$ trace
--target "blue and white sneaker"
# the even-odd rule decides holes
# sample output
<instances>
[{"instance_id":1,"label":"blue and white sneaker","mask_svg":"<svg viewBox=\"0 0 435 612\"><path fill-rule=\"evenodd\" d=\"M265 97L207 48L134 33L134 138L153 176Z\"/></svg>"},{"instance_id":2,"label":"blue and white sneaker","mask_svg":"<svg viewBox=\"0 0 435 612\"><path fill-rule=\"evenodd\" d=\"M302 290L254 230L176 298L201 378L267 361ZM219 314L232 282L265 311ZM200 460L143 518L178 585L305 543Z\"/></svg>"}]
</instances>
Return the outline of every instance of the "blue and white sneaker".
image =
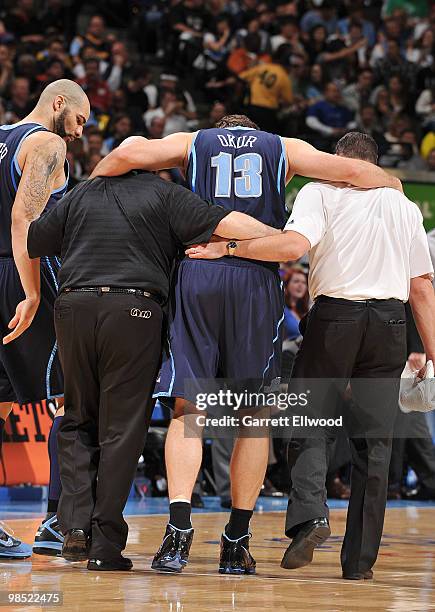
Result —
<instances>
[{"instance_id":1,"label":"blue and white sneaker","mask_svg":"<svg viewBox=\"0 0 435 612\"><path fill-rule=\"evenodd\" d=\"M30 557L32 554L32 550L31 546L26 544L15 538L11 529L7 528L3 522L0 522L0 560L5 559L24 559Z\"/></svg>"},{"instance_id":2,"label":"blue and white sneaker","mask_svg":"<svg viewBox=\"0 0 435 612\"><path fill-rule=\"evenodd\" d=\"M64 537L61 531L57 520L57 516L53 515L51 518L44 520L38 528L33 545L33 553L42 555L55 556L61 556Z\"/></svg>"}]
</instances>

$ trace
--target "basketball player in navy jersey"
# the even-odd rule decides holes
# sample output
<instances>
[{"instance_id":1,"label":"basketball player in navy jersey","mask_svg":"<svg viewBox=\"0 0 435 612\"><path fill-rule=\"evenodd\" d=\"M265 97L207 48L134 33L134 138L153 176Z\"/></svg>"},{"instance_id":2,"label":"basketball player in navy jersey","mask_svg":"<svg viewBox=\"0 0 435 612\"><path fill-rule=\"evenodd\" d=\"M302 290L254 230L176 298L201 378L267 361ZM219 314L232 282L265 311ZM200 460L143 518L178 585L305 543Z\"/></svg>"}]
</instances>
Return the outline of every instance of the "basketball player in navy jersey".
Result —
<instances>
[{"instance_id":1,"label":"basketball player in navy jersey","mask_svg":"<svg viewBox=\"0 0 435 612\"><path fill-rule=\"evenodd\" d=\"M202 458L202 442L200 437L185 437L185 416L194 409L185 396L184 379L212 379L218 377L241 380L257 380L267 384L280 375L281 338L280 333L283 317L283 300L277 266L259 261L238 260L228 257L216 261L183 259L178 268L170 322L170 351L162 366L156 396L162 398L175 398L174 414L168 433L165 447L170 503L170 517L163 542L152 563L152 569L179 573L186 566L193 537L190 499ZM261 131L244 115L225 116L213 129L202 130L194 134L174 134L161 140L150 141L136 136L110 154L95 168L93 175L118 175L133 169L155 170L176 167L184 169L191 189L203 198L230 209L246 213L270 226L271 235L280 231L285 225L285 186L294 174L349 183L361 187L399 186L400 182L372 164L320 152L301 140L284 138ZM230 466L232 507L230 519L221 540L220 573L255 574L255 561L249 552L249 522L265 475L269 448L269 437L258 438L241 437L236 440Z\"/></svg>"},{"instance_id":2,"label":"basketball player in navy jersey","mask_svg":"<svg viewBox=\"0 0 435 612\"><path fill-rule=\"evenodd\" d=\"M60 555L63 537L57 526L56 512L60 491L60 479L57 464L57 450L56 435L63 411L63 376L58 358L54 326L54 301L57 295L57 275L59 260L46 257L41 260L30 260L27 253L27 231L30 223L46 209L53 207L66 191L69 171L65 160L66 142L80 137L90 112L89 101L80 86L73 81L62 79L52 83L43 91L35 108L28 116L16 124L0 126L0 281L2 288L0 300L0 320L3 342L0 346L0 450L5 421L11 410L13 401L22 404L46 399L57 399L59 407L49 435L50 473L49 500L46 517L36 534L33 551L41 554ZM0 558L26 558L33 550L0 527ZM34 324L28 329L34 318Z\"/></svg>"}]
</instances>

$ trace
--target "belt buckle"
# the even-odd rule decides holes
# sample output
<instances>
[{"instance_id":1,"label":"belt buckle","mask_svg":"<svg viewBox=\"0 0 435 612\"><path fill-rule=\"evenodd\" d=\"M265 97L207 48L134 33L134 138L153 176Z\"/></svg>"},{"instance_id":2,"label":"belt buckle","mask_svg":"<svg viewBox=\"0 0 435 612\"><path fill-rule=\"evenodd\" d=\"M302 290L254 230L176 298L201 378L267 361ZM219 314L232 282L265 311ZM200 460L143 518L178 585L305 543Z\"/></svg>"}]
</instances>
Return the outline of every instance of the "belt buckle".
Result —
<instances>
[{"instance_id":1,"label":"belt buckle","mask_svg":"<svg viewBox=\"0 0 435 612\"><path fill-rule=\"evenodd\" d=\"M105 286L101 287L100 288L101 292L105 293L110 292L110 289L112 288Z\"/></svg>"}]
</instances>

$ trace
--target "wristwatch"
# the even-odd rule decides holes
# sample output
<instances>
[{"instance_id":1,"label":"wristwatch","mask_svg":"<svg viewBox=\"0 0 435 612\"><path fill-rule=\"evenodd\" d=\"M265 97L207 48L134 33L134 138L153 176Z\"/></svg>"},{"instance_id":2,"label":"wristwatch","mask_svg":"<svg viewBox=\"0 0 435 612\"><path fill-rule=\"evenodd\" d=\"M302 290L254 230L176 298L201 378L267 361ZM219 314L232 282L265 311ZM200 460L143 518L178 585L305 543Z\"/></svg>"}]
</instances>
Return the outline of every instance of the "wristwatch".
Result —
<instances>
[{"instance_id":1,"label":"wristwatch","mask_svg":"<svg viewBox=\"0 0 435 612\"><path fill-rule=\"evenodd\" d=\"M234 256L236 248L238 246L236 241L231 241L226 244L227 249L227 254L230 256Z\"/></svg>"}]
</instances>

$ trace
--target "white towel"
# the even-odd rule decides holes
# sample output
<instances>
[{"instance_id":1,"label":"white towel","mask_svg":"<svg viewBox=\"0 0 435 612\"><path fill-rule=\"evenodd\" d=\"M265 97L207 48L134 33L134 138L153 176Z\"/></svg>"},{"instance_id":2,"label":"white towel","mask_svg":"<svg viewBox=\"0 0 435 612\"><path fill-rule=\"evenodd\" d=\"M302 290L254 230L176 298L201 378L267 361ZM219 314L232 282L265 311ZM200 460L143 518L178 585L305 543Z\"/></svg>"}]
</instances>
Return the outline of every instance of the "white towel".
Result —
<instances>
[{"instance_id":1,"label":"white towel","mask_svg":"<svg viewBox=\"0 0 435 612\"><path fill-rule=\"evenodd\" d=\"M417 376L417 372L413 372L407 363L402 374L400 388L399 405L403 413L408 413L412 411L424 412L428 412L435 409L435 389L434 366L432 361L426 362L426 370L423 380Z\"/></svg>"}]
</instances>

